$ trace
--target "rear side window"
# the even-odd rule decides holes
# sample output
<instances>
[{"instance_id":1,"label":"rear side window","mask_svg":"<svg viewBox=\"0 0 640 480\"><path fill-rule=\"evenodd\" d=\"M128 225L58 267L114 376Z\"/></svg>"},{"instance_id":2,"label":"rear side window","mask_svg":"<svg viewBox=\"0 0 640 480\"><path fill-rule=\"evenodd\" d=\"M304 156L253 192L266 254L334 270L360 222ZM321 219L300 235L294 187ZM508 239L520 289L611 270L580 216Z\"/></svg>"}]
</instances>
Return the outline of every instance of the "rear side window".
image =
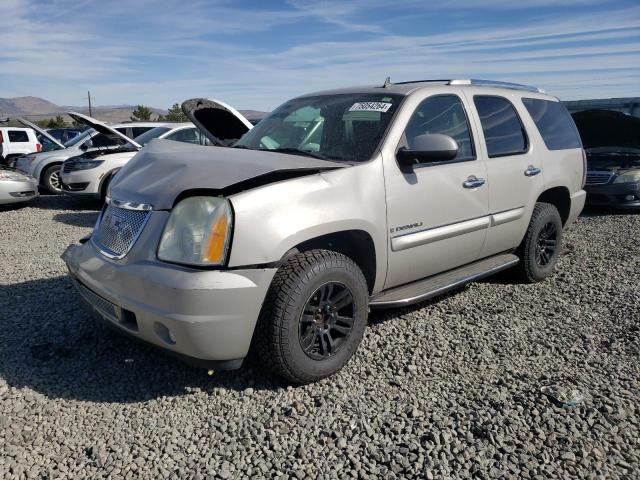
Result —
<instances>
[{"instance_id":1,"label":"rear side window","mask_svg":"<svg viewBox=\"0 0 640 480\"><path fill-rule=\"evenodd\" d=\"M132 127L132 138L134 138L152 129L154 127Z\"/></svg>"},{"instance_id":2,"label":"rear side window","mask_svg":"<svg viewBox=\"0 0 640 480\"><path fill-rule=\"evenodd\" d=\"M29 142L29 140L28 135L26 131L13 130L9 130L8 133L8 137L10 142L16 142L20 143Z\"/></svg>"},{"instance_id":3,"label":"rear side window","mask_svg":"<svg viewBox=\"0 0 640 480\"><path fill-rule=\"evenodd\" d=\"M514 106L506 98L493 96L474 96L474 102L480 118L489 157L495 157L522 154L528 150L528 141L522 124Z\"/></svg>"},{"instance_id":4,"label":"rear side window","mask_svg":"<svg viewBox=\"0 0 640 480\"><path fill-rule=\"evenodd\" d=\"M570 115L562 103L548 100L528 98L523 98L522 101L531 116L543 139L547 148L551 150L573 149L582 147L580 138L574 123Z\"/></svg>"}]
</instances>

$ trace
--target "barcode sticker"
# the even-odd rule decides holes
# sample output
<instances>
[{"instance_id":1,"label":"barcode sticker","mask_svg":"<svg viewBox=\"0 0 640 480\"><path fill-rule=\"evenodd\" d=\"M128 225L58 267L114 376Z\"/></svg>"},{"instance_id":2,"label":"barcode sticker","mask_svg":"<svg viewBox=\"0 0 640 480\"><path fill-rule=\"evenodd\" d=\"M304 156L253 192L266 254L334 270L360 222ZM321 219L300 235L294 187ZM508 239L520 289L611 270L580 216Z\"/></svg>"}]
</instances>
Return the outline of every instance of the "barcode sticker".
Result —
<instances>
[{"instance_id":1,"label":"barcode sticker","mask_svg":"<svg viewBox=\"0 0 640 480\"><path fill-rule=\"evenodd\" d=\"M359 102L352 105L349 111L358 111L381 112L387 112L392 105L391 103L379 102Z\"/></svg>"}]
</instances>

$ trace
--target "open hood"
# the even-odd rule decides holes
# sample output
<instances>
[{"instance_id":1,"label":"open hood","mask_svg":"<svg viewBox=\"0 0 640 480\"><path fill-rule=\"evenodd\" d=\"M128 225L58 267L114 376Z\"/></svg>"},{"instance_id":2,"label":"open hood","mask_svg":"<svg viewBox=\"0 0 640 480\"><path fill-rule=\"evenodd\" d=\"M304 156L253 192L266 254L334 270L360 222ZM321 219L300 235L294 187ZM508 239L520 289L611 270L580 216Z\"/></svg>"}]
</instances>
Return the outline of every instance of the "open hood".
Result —
<instances>
[{"instance_id":1,"label":"open hood","mask_svg":"<svg viewBox=\"0 0 640 480\"><path fill-rule=\"evenodd\" d=\"M264 151L216 147L215 148L159 139L153 139L119 171L112 181L110 187L110 195L117 200L148 204L157 210L166 210L172 208L177 197L183 192L190 190L200 190L219 191L252 179L251 188L281 180L288 175L298 175L311 174L326 170L349 167L348 163L341 163L301 156Z\"/></svg>"},{"instance_id":2,"label":"open hood","mask_svg":"<svg viewBox=\"0 0 640 480\"><path fill-rule=\"evenodd\" d=\"M611 147L634 149L640 149L640 118L639 118L619 112L610 110L586 110L571 114L580 134L584 148L589 149Z\"/></svg>"},{"instance_id":3,"label":"open hood","mask_svg":"<svg viewBox=\"0 0 640 480\"><path fill-rule=\"evenodd\" d=\"M214 145L223 146L228 146L243 135L252 128L253 124L240 113L232 107L220 101L216 100L201 98L186 100L182 105L182 110L188 117L207 137Z\"/></svg>"},{"instance_id":4,"label":"open hood","mask_svg":"<svg viewBox=\"0 0 640 480\"><path fill-rule=\"evenodd\" d=\"M85 124L89 126L100 133L111 136L116 136L131 144L138 149L143 147L132 139L106 124L93 118L83 114L75 112L67 112L67 114L77 122Z\"/></svg>"},{"instance_id":5,"label":"open hood","mask_svg":"<svg viewBox=\"0 0 640 480\"><path fill-rule=\"evenodd\" d=\"M47 132L47 131L40 127L38 125L20 117L16 117L15 120L16 121L28 128L30 128L45 137L53 143L63 149L67 148L54 137Z\"/></svg>"}]
</instances>

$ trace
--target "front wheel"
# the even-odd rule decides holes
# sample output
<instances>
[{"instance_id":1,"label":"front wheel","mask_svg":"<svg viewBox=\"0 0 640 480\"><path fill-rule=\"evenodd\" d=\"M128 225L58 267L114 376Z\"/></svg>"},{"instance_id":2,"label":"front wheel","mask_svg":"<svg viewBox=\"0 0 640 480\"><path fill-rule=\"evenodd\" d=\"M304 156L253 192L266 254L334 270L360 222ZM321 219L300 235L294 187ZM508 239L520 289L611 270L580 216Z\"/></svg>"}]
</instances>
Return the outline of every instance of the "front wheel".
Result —
<instances>
[{"instance_id":1,"label":"front wheel","mask_svg":"<svg viewBox=\"0 0 640 480\"><path fill-rule=\"evenodd\" d=\"M314 250L292 256L277 272L267 295L255 333L255 340L261 360L277 374L296 384L310 383L331 375L343 367L356 351L363 336L368 314L368 291L366 281L360 269L350 258L335 252L324 250Z\"/></svg>"},{"instance_id":2,"label":"front wheel","mask_svg":"<svg viewBox=\"0 0 640 480\"><path fill-rule=\"evenodd\" d=\"M518 266L518 272L521 279L528 283L539 282L551 275L558 260L561 248L563 227L560 215L556 207L551 204L540 202L535 205L530 223L524 238L517 252L520 259Z\"/></svg>"},{"instance_id":3,"label":"front wheel","mask_svg":"<svg viewBox=\"0 0 640 480\"><path fill-rule=\"evenodd\" d=\"M43 174L43 180L42 182L47 191L52 194L58 194L62 192L60 174L61 165L53 165L55 166L48 167Z\"/></svg>"}]
</instances>

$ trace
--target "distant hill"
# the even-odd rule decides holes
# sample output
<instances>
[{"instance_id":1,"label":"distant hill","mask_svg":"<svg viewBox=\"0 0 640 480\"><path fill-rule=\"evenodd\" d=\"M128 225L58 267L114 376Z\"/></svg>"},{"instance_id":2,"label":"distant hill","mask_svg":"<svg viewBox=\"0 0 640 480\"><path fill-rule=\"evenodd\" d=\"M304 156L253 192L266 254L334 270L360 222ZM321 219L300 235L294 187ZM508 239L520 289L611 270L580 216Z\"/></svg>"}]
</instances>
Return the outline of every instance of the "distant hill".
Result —
<instances>
[{"instance_id":1,"label":"distant hill","mask_svg":"<svg viewBox=\"0 0 640 480\"><path fill-rule=\"evenodd\" d=\"M71 123L71 119L63 113L67 111L74 111L88 115L88 108L85 106L59 106L47 100L38 97L26 96L28 97L0 98L0 119L4 119L7 117L20 116L32 121L35 121L52 118L58 115L62 115L68 123ZM120 122L129 121L133 111L137 107L130 105L114 105L110 106L92 106L92 116L99 120L107 122ZM265 112L250 110L240 112L249 119L258 119L265 115ZM155 116L151 117L153 121L159 115L163 115L168 112L164 109L150 107Z\"/></svg>"}]
</instances>

